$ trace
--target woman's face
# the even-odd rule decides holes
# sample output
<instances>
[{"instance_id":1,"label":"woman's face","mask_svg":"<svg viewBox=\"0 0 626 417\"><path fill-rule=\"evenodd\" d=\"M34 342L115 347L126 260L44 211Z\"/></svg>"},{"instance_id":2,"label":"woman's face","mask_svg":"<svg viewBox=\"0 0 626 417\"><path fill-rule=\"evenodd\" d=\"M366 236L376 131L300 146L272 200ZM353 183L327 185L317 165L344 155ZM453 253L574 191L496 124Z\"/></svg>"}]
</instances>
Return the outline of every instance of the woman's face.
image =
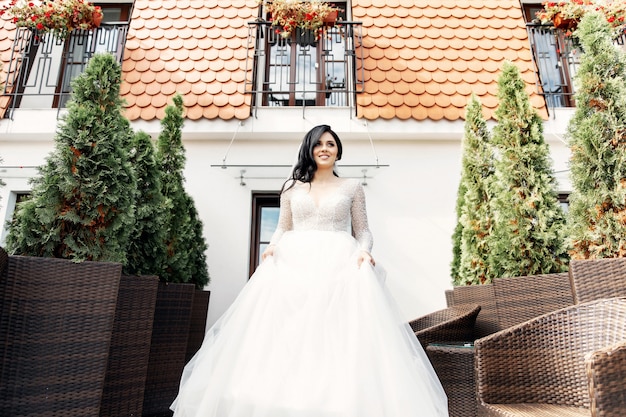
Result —
<instances>
[{"instance_id":1,"label":"woman's face","mask_svg":"<svg viewBox=\"0 0 626 417\"><path fill-rule=\"evenodd\" d=\"M319 142L313 147L313 154L314 160L318 169L328 167L332 168L337 160L338 150L337 144L333 136L328 132L324 132L320 138Z\"/></svg>"}]
</instances>

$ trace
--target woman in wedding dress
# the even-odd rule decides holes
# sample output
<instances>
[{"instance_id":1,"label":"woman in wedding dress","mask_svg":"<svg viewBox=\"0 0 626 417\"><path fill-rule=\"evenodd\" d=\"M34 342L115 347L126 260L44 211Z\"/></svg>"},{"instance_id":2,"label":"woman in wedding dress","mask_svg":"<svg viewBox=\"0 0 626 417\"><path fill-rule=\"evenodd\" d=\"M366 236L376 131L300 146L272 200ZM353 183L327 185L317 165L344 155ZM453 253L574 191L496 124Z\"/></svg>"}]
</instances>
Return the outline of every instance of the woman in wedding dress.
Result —
<instances>
[{"instance_id":1,"label":"woman in wedding dress","mask_svg":"<svg viewBox=\"0 0 626 417\"><path fill-rule=\"evenodd\" d=\"M363 188L358 180L339 178L334 171L335 163L342 156L342 144L338 136L325 124L314 128L305 135L290 179L282 187L278 226L264 255L262 262L232 305L208 331L201 347L184 369L178 395L171 407L175 417L448 417L446 395L425 353L408 324L401 316L384 283L384 272L371 256L372 236L369 229Z\"/></svg>"}]
</instances>

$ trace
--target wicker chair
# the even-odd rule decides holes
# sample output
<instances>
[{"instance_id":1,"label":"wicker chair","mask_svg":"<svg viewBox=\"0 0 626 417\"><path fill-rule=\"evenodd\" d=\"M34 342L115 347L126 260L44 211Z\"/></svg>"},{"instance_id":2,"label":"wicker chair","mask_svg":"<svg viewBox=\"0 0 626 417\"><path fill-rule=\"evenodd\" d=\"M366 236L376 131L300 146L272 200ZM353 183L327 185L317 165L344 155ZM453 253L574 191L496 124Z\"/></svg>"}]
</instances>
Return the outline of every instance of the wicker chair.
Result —
<instances>
[{"instance_id":1,"label":"wicker chair","mask_svg":"<svg viewBox=\"0 0 626 417\"><path fill-rule=\"evenodd\" d=\"M434 312L411 321L409 324L425 350L430 343L437 343L467 341L472 341L474 324L480 310L480 306L476 305L463 305L450 307Z\"/></svg>"},{"instance_id":2,"label":"wicker chair","mask_svg":"<svg viewBox=\"0 0 626 417\"><path fill-rule=\"evenodd\" d=\"M494 278L495 299L498 313L499 329L505 329L536 317L574 304L571 286L568 273L559 273L501 278Z\"/></svg>"},{"instance_id":3,"label":"wicker chair","mask_svg":"<svg viewBox=\"0 0 626 417\"><path fill-rule=\"evenodd\" d=\"M571 306L544 315L475 341L476 378L478 401L478 416L485 417L505 416L510 417L553 416L576 417L626 417L626 311L626 297L599 300Z\"/></svg>"},{"instance_id":4,"label":"wicker chair","mask_svg":"<svg viewBox=\"0 0 626 417\"><path fill-rule=\"evenodd\" d=\"M484 285L454 286L453 291L454 305L479 305L481 309L477 318L476 318L474 339L494 333L500 329L498 321L498 312L495 299L495 292L493 284L482 284Z\"/></svg>"},{"instance_id":5,"label":"wicker chair","mask_svg":"<svg viewBox=\"0 0 626 417\"><path fill-rule=\"evenodd\" d=\"M569 275L575 303L583 303L601 298L622 297L626 297L626 258L602 258L604 259L582 260L574 260L570 261Z\"/></svg>"},{"instance_id":6,"label":"wicker chair","mask_svg":"<svg viewBox=\"0 0 626 417\"><path fill-rule=\"evenodd\" d=\"M448 397L449 417L472 417L476 415L476 401L473 368L473 348L465 348L464 342L469 342L473 340L475 320L481 310L479 305L460 305L437 311L410 322L412 328L425 350L437 374Z\"/></svg>"}]
</instances>

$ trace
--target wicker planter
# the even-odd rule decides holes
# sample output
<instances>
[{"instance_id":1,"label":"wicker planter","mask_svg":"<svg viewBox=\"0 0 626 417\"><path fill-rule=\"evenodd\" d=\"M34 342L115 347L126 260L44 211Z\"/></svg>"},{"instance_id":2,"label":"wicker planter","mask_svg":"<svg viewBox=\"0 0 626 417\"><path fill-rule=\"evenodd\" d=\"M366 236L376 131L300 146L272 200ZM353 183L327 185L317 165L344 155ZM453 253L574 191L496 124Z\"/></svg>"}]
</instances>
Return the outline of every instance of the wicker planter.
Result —
<instances>
[{"instance_id":1,"label":"wicker planter","mask_svg":"<svg viewBox=\"0 0 626 417\"><path fill-rule=\"evenodd\" d=\"M77 263L63 259L20 256L9 256L6 269L0 278L0 416L96 417L99 413L108 359L121 271L121 264L102 262L87 262Z\"/></svg>"},{"instance_id":2,"label":"wicker planter","mask_svg":"<svg viewBox=\"0 0 626 417\"><path fill-rule=\"evenodd\" d=\"M181 376L185 363L195 288L194 284L159 283L158 287L147 372L142 415L148 417L172 416L169 407L177 395Z\"/></svg>"},{"instance_id":3,"label":"wicker planter","mask_svg":"<svg viewBox=\"0 0 626 417\"><path fill-rule=\"evenodd\" d=\"M122 275L118 294L116 311L100 412L100 417L118 417L141 416L142 411L155 307L159 278L155 276L134 276Z\"/></svg>"},{"instance_id":4,"label":"wicker planter","mask_svg":"<svg viewBox=\"0 0 626 417\"><path fill-rule=\"evenodd\" d=\"M206 332L206 327L208 308L210 297L210 291L196 290L194 292L192 309L187 347L185 363L189 361L201 346Z\"/></svg>"}]
</instances>

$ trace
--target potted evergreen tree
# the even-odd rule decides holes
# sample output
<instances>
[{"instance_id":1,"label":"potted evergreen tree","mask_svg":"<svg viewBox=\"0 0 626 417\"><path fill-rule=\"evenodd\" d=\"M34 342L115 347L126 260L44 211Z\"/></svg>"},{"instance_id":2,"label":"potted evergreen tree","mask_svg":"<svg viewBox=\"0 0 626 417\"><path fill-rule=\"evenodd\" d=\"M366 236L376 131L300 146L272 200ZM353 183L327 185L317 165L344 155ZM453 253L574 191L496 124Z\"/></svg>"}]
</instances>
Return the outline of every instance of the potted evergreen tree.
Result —
<instances>
[{"instance_id":1,"label":"potted evergreen tree","mask_svg":"<svg viewBox=\"0 0 626 417\"><path fill-rule=\"evenodd\" d=\"M157 274L165 258L163 211L165 200L161 192L161 172L156 160L155 149L149 134L140 131L135 134L130 148L131 162L135 168L137 181L137 194L135 200L135 223L130 235L127 253L127 263L123 269L117 303L116 314L100 413L101 417L141 416L148 365L156 300L159 278Z\"/></svg>"},{"instance_id":2,"label":"potted evergreen tree","mask_svg":"<svg viewBox=\"0 0 626 417\"><path fill-rule=\"evenodd\" d=\"M549 149L543 137L543 123L539 115L532 107L518 68L510 62L505 62L498 83L499 104L496 114L498 122L494 129L492 139L499 156L494 163L494 179L491 183L491 211L495 213L492 232L488 236L489 256L488 260L489 268L494 277L511 277L562 272L567 270L569 260L564 234L565 218L557 198L556 183L549 158Z\"/></svg>"},{"instance_id":3,"label":"potted evergreen tree","mask_svg":"<svg viewBox=\"0 0 626 417\"><path fill-rule=\"evenodd\" d=\"M111 340L122 266L125 262L130 230L134 223L135 173L130 163L128 152L131 133L129 122L122 116L122 102L119 96L122 69L111 54L96 54L89 62L84 72L72 82L73 94L66 114L59 123L53 150L33 181L31 197L18 205L6 240L10 254L8 269L1 283L3 287L0 320L1 336L0 357L9 359L2 362L0 394L0 415L62 414L69 416L98 416Z\"/></svg>"},{"instance_id":4,"label":"potted evergreen tree","mask_svg":"<svg viewBox=\"0 0 626 417\"><path fill-rule=\"evenodd\" d=\"M525 84L516 65L506 62L498 79L498 94L499 104L496 114L497 122L488 141L484 128L473 129L473 135L478 134L483 138L482 144L489 142L488 148L476 148L478 159L472 162L473 180L465 183L464 206L461 216L462 228L460 249L459 276L467 278L462 284L471 284L454 287L454 303L475 303L481 305L481 311L476 321L476 336L481 337L499 330L499 320L494 299L496 293L491 282L495 278L547 274L565 271L569 261L564 234L564 214L558 202L554 178L548 157L549 151L543 137L543 122L530 103ZM468 108L468 123L481 127L482 122L471 115Z\"/></svg>"},{"instance_id":5,"label":"potted evergreen tree","mask_svg":"<svg viewBox=\"0 0 626 417\"><path fill-rule=\"evenodd\" d=\"M626 143L623 126L626 120L626 56L612 41L612 28L600 13L588 13L582 18L575 35L580 41L584 50L576 80L576 109L567 130L571 155L571 167L572 189L567 221L568 235L571 246L572 260L624 257L626 253L626 200L625 196L626 172Z\"/></svg>"},{"instance_id":6,"label":"potted evergreen tree","mask_svg":"<svg viewBox=\"0 0 626 417\"><path fill-rule=\"evenodd\" d=\"M472 96L467 106L465 128L463 140L462 172L459 189L458 218L458 229L460 229L458 240L458 269L453 281L454 285L472 285L489 283L492 279L487 260L489 251L486 241L491 229L493 218L490 208L489 182L494 172L494 158L487 124L482 115L482 105L476 96Z\"/></svg>"},{"instance_id":7,"label":"potted evergreen tree","mask_svg":"<svg viewBox=\"0 0 626 417\"><path fill-rule=\"evenodd\" d=\"M185 192L183 171L185 164L185 152L182 142L182 128L184 123L182 95L176 94L173 98L173 104L166 106L165 116L161 122L162 129L157 142L157 162L162 175L161 190L165 199L164 208L164 239L166 255L159 273L161 281L158 288L143 408L143 416L154 416L168 413L170 405L178 392L178 386L184 365L187 358L188 344L192 321L194 294L208 282L208 276L204 252L207 248L201 233L202 228L192 198ZM194 319L193 324L204 326L206 314L199 321ZM208 296L198 298L208 303Z\"/></svg>"}]
</instances>

